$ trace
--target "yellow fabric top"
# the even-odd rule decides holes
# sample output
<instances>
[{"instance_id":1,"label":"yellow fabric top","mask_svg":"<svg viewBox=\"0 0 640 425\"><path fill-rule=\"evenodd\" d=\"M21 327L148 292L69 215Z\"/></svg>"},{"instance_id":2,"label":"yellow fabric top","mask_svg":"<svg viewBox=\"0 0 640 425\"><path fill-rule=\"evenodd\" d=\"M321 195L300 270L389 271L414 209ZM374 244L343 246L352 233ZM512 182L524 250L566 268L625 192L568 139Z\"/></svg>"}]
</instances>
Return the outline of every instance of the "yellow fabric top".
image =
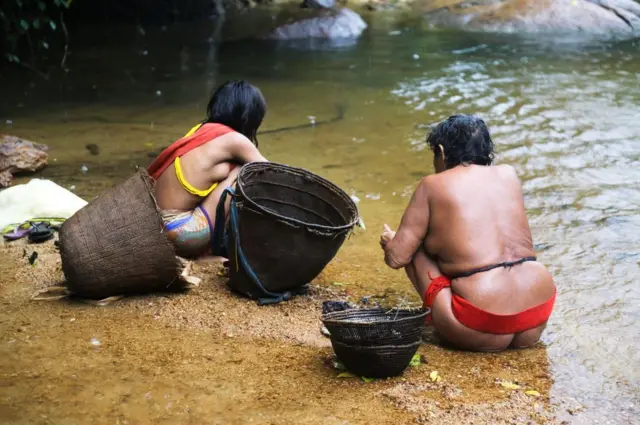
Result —
<instances>
[{"instance_id":1,"label":"yellow fabric top","mask_svg":"<svg viewBox=\"0 0 640 425\"><path fill-rule=\"evenodd\" d=\"M202 125L202 123L200 123L190 129L188 133L182 138L187 137L188 137L194 134Z\"/></svg>"},{"instance_id":2,"label":"yellow fabric top","mask_svg":"<svg viewBox=\"0 0 640 425\"><path fill-rule=\"evenodd\" d=\"M218 185L218 183L214 183L210 188L204 190L200 190L192 186L186 179L183 174L182 169L180 163L180 159L181 158L177 157L174 162L175 170L177 179L185 190L190 193L197 196L201 197L205 197L209 195Z\"/></svg>"},{"instance_id":3,"label":"yellow fabric top","mask_svg":"<svg viewBox=\"0 0 640 425\"><path fill-rule=\"evenodd\" d=\"M176 176L178 180L182 186L188 193L201 197L205 197L209 195L218 185L218 183L214 183L210 188L204 190L200 190L192 186L186 179L183 174L182 169L180 163L179 156L174 162ZM203 124L200 123L190 129L188 133L183 137L188 137L194 134Z\"/></svg>"}]
</instances>

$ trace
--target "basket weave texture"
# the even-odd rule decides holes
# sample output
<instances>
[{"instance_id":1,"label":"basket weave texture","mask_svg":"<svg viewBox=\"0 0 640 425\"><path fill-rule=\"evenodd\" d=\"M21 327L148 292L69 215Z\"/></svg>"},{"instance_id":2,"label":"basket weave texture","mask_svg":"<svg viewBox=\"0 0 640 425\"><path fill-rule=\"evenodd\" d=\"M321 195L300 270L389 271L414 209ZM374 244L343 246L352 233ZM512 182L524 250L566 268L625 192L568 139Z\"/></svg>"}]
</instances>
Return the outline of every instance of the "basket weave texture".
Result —
<instances>
[{"instance_id":1,"label":"basket weave texture","mask_svg":"<svg viewBox=\"0 0 640 425\"><path fill-rule=\"evenodd\" d=\"M229 287L254 298L261 296L247 271L243 268L235 254L237 250L236 241L240 244L246 261L266 290L277 293L298 288L312 281L334 257L349 233L357 223L359 218L356 205L344 191L329 181L306 170L275 163L260 162L247 164L241 169L237 182L235 200L238 211L238 229L231 229L231 233L238 232L238 238L231 237L229 241L230 276Z\"/></svg>"},{"instance_id":2,"label":"basket weave texture","mask_svg":"<svg viewBox=\"0 0 640 425\"><path fill-rule=\"evenodd\" d=\"M141 169L126 181L106 191L66 221L60 229L60 249L63 271L67 280L66 285L73 294L82 298L99 299L117 295L150 293L177 289L185 283L179 278L183 267L176 255L174 246L166 237L153 193L153 184L147 172Z\"/></svg>"},{"instance_id":3,"label":"basket weave texture","mask_svg":"<svg viewBox=\"0 0 640 425\"><path fill-rule=\"evenodd\" d=\"M412 343L421 339L422 332L428 310L418 309L385 310L376 308L377 309L352 309L325 314L321 320L333 338L342 343L366 346L395 344L400 345Z\"/></svg>"},{"instance_id":4,"label":"basket weave texture","mask_svg":"<svg viewBox=\"0 0 640 425\"><path fill-rule=\"evenodd\" d=\"M379 308L373 309L350 309L339 311L329 312L323 315L322 322L330 333L332 346L337 357L345 366L349 370L358 375L377 378L383 378L399 375L406 369L421 343L422 334L428 309L398 309L386 310Z\"/></svg>"},{"instance_id":5,"label":"basket weave texture","mask_svg":"<svg viewBox=\"0 0 640 425\"><path fill-rule=\"evenodd\" d=\"M332 340L332 346L336 355L348 370L360 376L375 378L386 378L400 375L407 367L421 344L421 340L411 344L401 345L365 346L348 345Z\"/></svg>"}]
</instances>

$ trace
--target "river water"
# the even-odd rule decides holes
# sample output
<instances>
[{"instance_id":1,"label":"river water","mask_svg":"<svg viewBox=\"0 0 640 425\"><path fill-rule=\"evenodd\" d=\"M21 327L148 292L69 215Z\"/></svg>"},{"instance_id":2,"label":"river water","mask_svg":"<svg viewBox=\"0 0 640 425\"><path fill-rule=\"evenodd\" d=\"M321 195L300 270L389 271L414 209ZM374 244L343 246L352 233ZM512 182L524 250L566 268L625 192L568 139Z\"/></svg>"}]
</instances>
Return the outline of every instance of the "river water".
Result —
<instances>
[{"instance_id":1,"label":"river water","mask_svg":"<svg viewBox=\"0 0 640 425\"><path fill-rule=\"evenodd\" d=\"M149 153L169 144L203 117L208 94L215 85L229 78L246 78L261 88L270 106L264 130L330 119L344 109L344 120L312 128L262 135L259 143L270 160L304 167L327 177L357 197L368 231L353 236L343 248L341 259L360 268L352 283L366 293L391 288L402 294L411 293L404 275L384 269L376 239L383 222L396 226L418 178L432 172L432 156L425 144L426 128L454 113L477 113L487 121L498 150L498 162L515 166L523 182L527 207L539 259L553 271L559 291L556 309L544 337L553 378L552 400L562 403L569 399L585 406L584 423L632 423L640 412L640 288L637 283L640 276L640 61L637 42L591 43L580 40L444 31L427 28L412 17L388 15L370 16L370 28L357 43L306 42L282 44L243 40L243 36L271 19L268 13L245 16L222 31L229 41L219 46L207 40L213 35L212 23L146 28L130 26L85 29L74 35L68 73L45 81L29 74L9 75L4 81L0 130L50 145L50 167L43 173L88 199L131 173L135 165L147 165ZM100 145L101 156L91 156L84 148L89 142Z\"/></svg>"}]
</instances>

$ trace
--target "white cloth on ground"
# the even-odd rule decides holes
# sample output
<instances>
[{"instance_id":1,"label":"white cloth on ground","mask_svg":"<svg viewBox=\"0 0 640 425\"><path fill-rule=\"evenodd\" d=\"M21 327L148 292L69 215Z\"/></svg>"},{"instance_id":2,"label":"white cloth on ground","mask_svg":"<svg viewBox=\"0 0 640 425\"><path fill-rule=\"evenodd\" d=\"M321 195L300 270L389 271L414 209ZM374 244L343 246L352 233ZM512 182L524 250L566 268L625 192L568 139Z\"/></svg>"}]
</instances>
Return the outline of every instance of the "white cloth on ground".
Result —
<instances>
[{"instance_id":1,"label":"white cloth on ground","mask_svg":"<svg viewBox=\"0 0 640 425\"><path fill-rule=\"evenodd\" d=\"M12 186L0 192L0 229L13 224L20 224L34 218L59 218L66 219L70 217L87 204L87 202L68 190L49 180L39 179L32 179L26 184Z\"/></svg>"}]
</instances>

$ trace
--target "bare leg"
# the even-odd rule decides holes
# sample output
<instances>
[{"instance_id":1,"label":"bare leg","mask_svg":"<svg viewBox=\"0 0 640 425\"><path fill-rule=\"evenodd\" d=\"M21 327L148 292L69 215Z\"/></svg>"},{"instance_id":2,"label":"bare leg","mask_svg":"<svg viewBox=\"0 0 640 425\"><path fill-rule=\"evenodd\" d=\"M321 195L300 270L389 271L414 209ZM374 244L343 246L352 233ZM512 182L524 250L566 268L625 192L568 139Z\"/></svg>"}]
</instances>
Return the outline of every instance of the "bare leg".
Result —
<instances>
[{"instance_id":1,"label":"bare leg","mask_svg":"<svg viewBox=\"0 0 640 425\"><path fill-rule=\"evenodd\" d=\"M544 324L532 329L527 330L523 332L516 334L511 344L511 348L527 348L532 347L539 341L541 336L547 325L546 321Z\"/></svg>"},{"instance_id":2,"label":"bare leg","mask_svg":"<svg viewBox=\"0 0 640 425\"><path fill-rule=\"evenodd\" d=\"M501 351L509 347L514 339L514 335L495 335L476 331L465 326L458 321L454 315L451 308L452 294L451 288L443 288L436 297L432 306L432 323L437 333L448 342L458 348L476 351ZM419 250L414 256L412 263L406 267L407 275L422 298L431 281L429 274L433 277L442 275L439 270L437 265L423 250Z\"/></svg>"},{"instance_id":3,"label":"bare leg","mask_svg":"<svg viewBox=\"0 0 640 425\"><path fill-rule=\"evenodd\" d=\"M413 261L408 265L405 268L407 275L416 290L419 294L422 299L431 281L430 276L434 278L442 275L436 262L425 252L423 248L420 248L418 252L414 256Z\"/></svg>"}]
</instances>

